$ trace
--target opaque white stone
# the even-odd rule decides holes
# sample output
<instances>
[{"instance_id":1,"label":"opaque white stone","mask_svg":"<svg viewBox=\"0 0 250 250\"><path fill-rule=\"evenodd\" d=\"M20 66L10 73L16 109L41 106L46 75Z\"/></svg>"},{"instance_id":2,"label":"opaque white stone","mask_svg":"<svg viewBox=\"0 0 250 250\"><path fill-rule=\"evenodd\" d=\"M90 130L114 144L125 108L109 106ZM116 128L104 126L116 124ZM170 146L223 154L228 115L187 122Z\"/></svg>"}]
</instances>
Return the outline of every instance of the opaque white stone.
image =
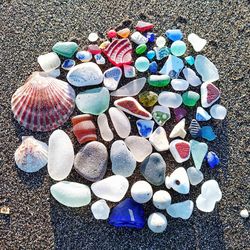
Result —
<instances>
[{"instance_id":1,"label":"opaque white stone","mask_svg":"<svg viewBox=\"0 0 250 250\"><path fill-rule=\"evenodd\" d=\"M167 138L165 129L164 128L159 126L150 136L149 139L150 142L157 151L162 152L160 151L165 151L169 149L169 143Z\"/></svg>"},{"instance_id":2,"label":"opaque white stone","mask_svg":"<svg viewBox=\"0 0 250 250\"><path fill-rule=\"evenodd\" d=\"M97 119L97 123L99 128L102 139L106 141L110 141L114 139L113 133L109 126L108 121L106 114L100 114Z\"/></svg>"},{"instance_id":3,"label":"opaque white stone","mask_svg":"<svg viewBox=\"0 0 250 250\"><path fill-rule=\"evenodd\" d=\"M219 104L217 104L213 105L210 109L210 112L211 116L215 119L221 120L225 119L225 118L227 114L227 109L223 106Z\"/></svg>"},{"instance_id":4,"label":"opaque white stone","mask_svg":"<svg viewBox=\"0 0 250 250\"><path fill-rule=\"evenodd\" d=\"M137 31L133 33L130 38L131 38L131 40L135 43L139 45L140 44L146 44L148 42L148 38L147 38L140 33L140 32Z\"/></svg>"},{"instance_id":5,"label":"opaque white stone","mask_svg":"<svg viewBox=\"0 0 250 250\"><path fill-rule=\"evenodd\" d=\"M167 191L163 190L158 190L160 191L155 192L153 196L153 203L155 207L162 210L167 208L171 203L171 197L169 193Z\"/></svg>"},{"instance_id":6,"label":"opaque white stone","mask_svg":"<svg viewBox=\"0 0 250 250\"><path fill-rule=\"evenodd\" d=\"M109 206L108 206L106 201L102 199L103 200L99 200L95 202L91 205L91 209L92 213L95 218L95 219L100 220L104 220L108 219L110 211L110 210Z\"/></svg>"},{"instance_id":7,"label":"opaque white stone","mask_svg":"<svg viewBox=\"0 0 250 250\"><path fill-rule=\"evenodd\" d=\"M149 201L152 198L153 192L151 185L148 182L144 181L136 181L138 182L134 183L131 189L131 195L134 200L139 203L145 203Z\"/></svg>"},{"instance_id":8,"label":"opaque white stone","mask_svg":"<svg viewBox=\"0 0 250 250\"><path fill-rule=\"evenodd\" d=\"M149 217L147 222L149 229L155 233L160 233L164 232L167 226L167 220L165 216L161 213L157 212L158 213L152 213Z\"/></svg>"},{"instance_id":9,"label":"opaque white stone","mask_svg":"<svg viewBox=\"0 0 250 250\"><path fill-rule=\"evenodd\" d=\"M240 211L240 216L243 218L248 218L249 217L249 213L247 209L244 209Z\"/></svg>"},{"instance_id":10,"label":"opaque white stone","mask_svg":"<svg viewBox=\"0 0 250 250\"><path fill-rule=\"evenodd\" d=\"M192 33L188 35L188 41L189 41L196 52L200 52L205 46L207 42L206 40L201 38L197 35L194 33Z\"/></svg>"},{"instance_id":11,"label":"opaque white stone","mask_svg":"<svg viewBox=\"0 0 250 250\"><path fill-rule=\"evenodd\" d=\"M183 119L175 125L175 126L171 132L169 136L171 138L182 137L180 138L184 139L187 133L186 134L185 127L185 118Z\"/></svg>"},{"instance_id":12,"label":"opaque white stone","mask_svg":"<svg viewBox=\"0 0 250 250\"><path fill-rule=\"evenodd\" d=\"M61 62L60 58L59 57L56 53L52 52L42 55L40 55L37 59L38 62L41 67L45 72L49 72L53 70L54 70L60 66Z\"/></svg>"}]
</instances>

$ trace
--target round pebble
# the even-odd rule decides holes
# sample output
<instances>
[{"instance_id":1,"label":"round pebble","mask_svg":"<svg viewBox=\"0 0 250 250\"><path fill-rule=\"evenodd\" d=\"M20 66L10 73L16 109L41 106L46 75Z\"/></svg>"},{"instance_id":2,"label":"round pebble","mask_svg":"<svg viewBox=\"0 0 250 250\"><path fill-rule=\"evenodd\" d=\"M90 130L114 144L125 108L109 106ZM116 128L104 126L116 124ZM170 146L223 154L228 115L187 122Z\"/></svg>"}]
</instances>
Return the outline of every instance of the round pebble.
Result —
<instances>
[{"instance_id":1,"label":"round pebble","mask_svg":"<svg viewBox=\"0 0 250 250\"><path fill-rule=\"evenodd\" d=\"M156 54L154 50L149 50L146 55L149 60L151 60L155 57L155 53Z\"/></svg>"},{"instance_id":2,"label":"round pebble","mask_svg":"<svg viewBox=\"0 0 250 250\"><path fill-rule=\"evenodd\" d=\"M143 57L138 57L135 62L135 66L138 71L140 72L144 72L148 70L149 66L149 60L145 57L141 56Z\"/></svg>"},{"instance_id":3,"label":"round pebble","mask_svg":"<svg viewBox=\"0 0 250 250\"><path fill-rule=\"evenodd\" d=\"M171 203L171 197L169 193L167 191L163 190L158 190L160 191L155 192L153 196L153 203L156 208L163 210L167 208Z\"/></svg>"},{"instance_id":4,"label":"round pebble","mask_svg":"<svg viewBox=\"0 0 250 250\"><path fill-rule=\"evenodd\" d=\"M96 42L97 41L99 37L97 33L90 33L88 37L88 40L91 42Z\"/></svg>"},{"instance_id":5,"label":"round pebble","mask_svg":"<svg viewBox=\"0 0 250 250\"><path fill-rule=\"evenodd\" d=\"M247 209L244 209L240 211L240 216L243 218L248 218L249 217L249 213Z\"/></svg>"},{"instance_id":6,"label":"round pebble","mask_svg":"<svg viewBox=\"0 0 250 250\"><path fill-rule=\"evenodd\" d=\"M176 56L182 56L186 51L186 45L183 41L179 40L174 42L173 42L170 49L172 54Z\"/></svg>"},{"instance_id":7,"label":"round pebble","mask_svg":"<svg viewBox=\"0 0 250 250\"><path fill-rule=\"evenodd\" d=\"M166 39L162 36L161 36L157 38L156 41L156 45L160 48L164 47L166 43Z\"/></svg>"},{"instance_id":8,"label":"round pebble","mask_svg":"<svg viewBox=\"0 0 250 250\"><path fill-rule=\"evenodd\" d=\"M131 189L131 195L134 200L139 203L145 203L149 201L152 198L153 192L151 185L148 182L144 181L136 181L138 182L134 183Z\"/></svg>"},{"instance_id":9,"label":"round pebble","mask_svg":"<svg viewBox=\"0 0 250 250\"><path fill-rule=\"evenodd\" d=\"M166 230L167 224L167 220L165 216L161 213L157 212L158 213L152 213L149 217L147 222L148 224L149 229L155 233L161 233Z\"/></svg>"},{"instance_id":10,"label":"round pebble","mask_svg":"<svg viewBox=\"0 0 250 250\"><path fill-rule=\"evenodd\" d=\"M117 32L116 31L112 29L113 30L109 30L107 33L108 38L115 38L117 36Z\"/></svg>"},{"instance_id":11,"label":"round pebble","mask_svg":"<svg viewBox=\"0 0 250 250\"><path fill-rule=\"evenodd\" d=\"M210 109L210 115L215 119L222 120L226 117L227 113L227 109L223 106L219 104L217 104L213 105Z\"/></svg>"},{"instance_id":12,"label":"round pebble","mask_svg":"<svg viewBox=\"0 0 250 250\"><path fill-rule=\"evenodd\" d=\"M104 220L108 219L110 211L110 209L105 200L101 199L102 200L99 200L95 202L91 205L91 209L92 213L95 218L95 219L100 220Z\"/></svg>"}]
</instances>

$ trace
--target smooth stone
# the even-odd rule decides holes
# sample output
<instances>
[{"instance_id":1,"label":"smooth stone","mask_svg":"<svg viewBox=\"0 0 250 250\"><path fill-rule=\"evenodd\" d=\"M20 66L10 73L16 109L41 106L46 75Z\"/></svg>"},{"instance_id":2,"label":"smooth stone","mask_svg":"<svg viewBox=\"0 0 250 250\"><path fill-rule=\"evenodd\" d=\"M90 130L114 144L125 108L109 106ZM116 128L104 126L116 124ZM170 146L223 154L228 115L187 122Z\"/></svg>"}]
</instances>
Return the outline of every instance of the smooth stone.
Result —
<instances>
[{"instance_id":1,"label":"smooth stone","mask_svg":"<svg viewBox=\"0 0 250 250\"><path fill-rule=\"evenodd\" d=\"M153 107L152 114L153 118L155 121L159 126L163 126L166 122L166 121L170 119L171 117L170 109L169 108L164 106L157 105Z\"/></svg>"},{"instance_id":2,"label":"smooth stone","mask_svg":"<svg viewBox=\"0 0 250 250\"><path fill-rule=\"evenodd\" d=\"M78 47L78 45L74 42L58 42L52 47L52 51L64 57L69 58L73 57L74 53L77 51Z\"/></svg>"},{"instance_id":3,"label":"smooth stone","mask_svg":"<svg viewBox=\"0 0 250 250\"><path fill-rule=\"evenodd\" d=\"M110 224L116 227L126 227L131 228L142 229L145 225L145 215L143 207L143 205L136 202L131 198L127 198L121 202L112 209L110 215L109 220L109 224Z\"/></svg>"},{"instance_id":4,"label":"smooth stone","mask_svg":"<svg viewBox=\"0 0 250 250\"><path fill-rule=\"evenodd\" d=\"M135 29L141 32L143 32L153 29L154 25L151 23L140 20L141 21L138 21L135 27Z\"/></svg>"},{"instance_id":5,"label":"smooth stone","mask_svg":"<svg viewBox=\"0 0 250 250\"><path fill-rule=\"evenodd\" d=\"M217 104L213 105L210 109L210 115L215 119L221 120L225 119L225 118L227 114L227 109L223 106L219 104Z\"/></svg>"},{"instance_id":6,"label":"smooth stone","mask_svg":"<svg viewBox=\"0 0 250 250\"><path fill-rule=\"evenodd\" d=\"M131 188L131 195L134 200L135 201L141 204L146 203L152 198L153 192L151 185L148 182L144 181L138 181L134 183Z\"/></svg>"},{"instance_id":7,"label":"smooth stone","mask_svg":"<svg viewBox=\"0 0 250 250\"><path fill-rule=\"evenodd\" d=\"M178 78L179 75L184 66L183 60L175 56L171 55L170 54L167 60L160 71L159 72L160 74L167 75L172 79Z\"/></svg>"},{"instance_id":8,"label":"smooth stone","mask_svg":"<svg viewBox=\"0 0 250 250\"><path fill-rule=\"evenodd\" d=\"M59 77L61 73L59 68L56 69L49 72L47 72L48 76L54 77L55 78Z\"/></svg>"},{"instance_id":9,"label":"smooth stone","mask_svg":"<svg viewBox=\"0 0 250 250\"><path fill-rule=\"evenodd\" d=\"M200 136L201 132L201 128L198 122L194 119L193 118L188 129L189 131L189 132L193 138L196 138Z\"/></svg>"},{"instance_id":10,"label":"smooth stone","mask_svg":"<svg viewBox=\"0 0 250 250\"><path fill-rule=\"evenodd\" d=\"M110 97L108 89L104 87L101 87L97 88L89 89L79 93L76 98L75 102L77 107L82 113L86 113L96 115L98 115L105 112L108 108L109 107Z\"/></svg>"},{"instance_id":11,"label":"smooth stone","mask_svg":"<svg viewBox=\"0 0 250 250\"><path fill-rule=\"evenodd\" d=\"M157 151L159 152L163 151L167 151L169 148L169 144L166 133L165 129L163 127L159 127L150 135L149 140L150 142L156 150Z\"/></svg>"},{"instance_id":12,"label":"smooth stone","mask_svg":"<svg viewBox=\"0 0 250 250\"><path fill-rule=\"evenodd\" d=\"M182 103L182 96L179 94L173 92L163 91L159 94L158 101L158 103L163 106L165 106L171 108L178 108Z\"/></svg>"},{"instance_id":13,"label":"smooth stone","mask_svg":"<svg viewBox=\"0 0 250 250\"><path fill-rule=\"evenodd\" d=\"M153 48L155 52L156 56L156 59L159 61L166 57L170 55L170 49L167 47L166 46L159 48L160 47L155 47Z\"/></svg>"},{"instance_id":14,"label":"smooth stone","mask_svg":"<svg viewBox=\"0 0 250 250\"><path fill-rule=\"evenodd\" d=\"M210 82L210 83L218 80L219 78L218 70L214 64L206 57L202 55L197 55L195 59L195 63L194 63L196 71L202 76L202 81L206 83Z\"/></svg>"},{"instance_id":15,"label":"smooth stone","mask_svg":"<svg viewBox=\"0 0 250 250\"><path fill-rule=\"evenodd\" d=\"M88 51L93 55L100 54L102 51L97 44L91 44L89 45L88 46Z\"/></svg>"},{"instance_id":16,"label":"smooth stone","mask_svg":"<svg viewBox=\"0 0 250 250\"><path fill-rule=\"evenodd\" d=\"M117 36L117 32L113 29L112 29L108 31L107 34L108 38L110 38L111 39L116 37Z\"/></svg>"},{"instance_id":17,"label":"smooth stone","mask_svg":"<svg viewBox=\"0 0 250 250\"><path fill-rule=\"evenodd\" d=\"M155 42L156 46L160 48L164 47L166 43L166 39L162 36L161 36L157 37L157 38Z\"/></svg>"},{"instance_id":18,"label":"smooth stone","mask_svg":"<svg viewBox=\"0 0 250 250\"><path fill-rule=\"evenodd\" d=\"M95 141L87 143L84 147L83 146L80 150L76 155L75 157L74 164L74 169L84 178L90 181L94 182L102 179L106 173L108 161L108 154L107 149L105 145L99 142Z\"/></svg>"},{"instance_id":19,"label":"smooth stone","mask_svg":"<svg viewBox=\"0 0 250 250\"><path fill-rule=\"evenodd\" d=\"M70 173L73 166L74 158L74 152L73 145L69 137L64 131L57 129L51 135L49 139L48 148L48 172L50 177L55 180L58 181L65 179L69 174Z\"/></svg>"},{"instance_id":20,"label":"smooth stone","mask_svg":"<svg viewBox=\"0 0 250 250\"><path fill-rule=\"evenodd\" d=\"M167 191L163 190L158 190L160 191L155 192L153 196L153 205L157 208L161 210L165 210L171 203L171 199L172 200L170 195Z\"/></svg>"},{"instance_id":21,"label":"smooth stone","mask_svg":"<svg viewBox=\"0 0 250 250\"><path fill-rule=\"evenodd\" d=\"M128 149L124 141L120 140L116 140L118 141L113 142L110 152L110 157L112 165L112 172L117 175L122 175L120 176L128 177L132 175L136 167L136 161L133 155Z\"/></svg>"},{"instance_id":22,"label":"smooth stone","mask_svg":"<svg viewBox=\"0 0 250 250\"><path fill-rule=\"evenodd\" d=\"M151 137L149 136L152 134L155 122L151 120L146 120L140 119L136 121L136 125L138 130L139 135L145 138Z\"/></svg>"},{"instance_id":23,"label":"smooth stone","mask_svg":"<svg viewBox=\"0 0 250 250\"><path fill-rule=\"evenodd\" d=\"M217 101L220 97L220 91L214 84L210 83L203 83L201 86L200 90L201 96L201 103L202 107L206 108L209 107Z\"/></svg>"},{"instance_id":24,"label":"smooth stone","mask_svg":"<svg viewBox=\"0 0 250 250\"><path fill-rule=\"evenodd\" d=\"M152 42L151 43L155 42L155 34L151 32L147 32L146 35L147 39L148 37L148 42Z\"/></svg>"},{"instance_id":25,"label":"smooth stone","mask_svg":"<svg viewBox=\"0 0 250 250\"><path fill-rule=\"evenodd\" d=\"M92 57L93 57L91 53L88 51L78 51L76 54L76 58L81 61L83 62L87 62L91 61Z\"/></svg>"},{"instance_id":26,"label":"smooth stone","mask_svg":"<svg viewBox=\"0 0 250 250\"><path fill-rule=\"evenodd\" d=\"M201 107L197 107L196 114L195 120L196 119L198 121L207 121L211 119L211 117L205 109Z\"/></svg>"},{"instance_id":27,"label":"smooth stone","mask_svg":"<svg viewBox=\"0 0 250 250\"><path fill-rule=\"evenodd\" d=\"M123 65L124 69L124 74L125 78L134 78L136 75L135 67L130 65L125 65L127 64Z\"/></svg>"},{"instance_id":28,"label":"smooth stone","mask_svg":"<svg viewBox=\"0 0 250 250\"><path fill-rule=\"evenodd\" d=\"M181 55L185 54L187 48L185 43L183 41L179 40L178 41L174 41L171 46L170 48L171 52L174 56L183 56Z\"/></svg>"},{"instance_id":29,"label":"smooth stone","mask_svg":"<svg viewBox=\"0 0 250 250\"><path fill-rule=\"evenodd\" d=\"M188 64L191 66L194 65L195 60L193 56L188 56L184 58L186 59L185 60L187 63Z\"/></svg>"},{"instance_id":30,"label":"smooth stone","mask_svg":"<svg viewBox=\"0 0 250 250\"><path fill-rule=\"evenodd\" d=\"M114 105L121 110L129 114L142 119L150 120L152 119L152 115L145 109L144 109L136 99L132 97L126 97L119 99L114 102Z\"/></svg>"},{"instance_id":31,"label":"smooth stone","mask_svg":"<svg viewBox=\"0 0 250 250\"><path fill-rule=\"evenodd\" d=\"M135 50L136 54L139 55L143 54L147 49L147 45L145 44L141 44L137 46Z\"/></svg>"},{"instance_id":32,"label":"smooth stone","mask_svg":"<svg viewBox=\"0 0 250 250\"><path fill-rule=\"evenodd\" d=\"M130 136L125 139L125 143L128 148L133 155L135 159L137 162L141 162L145 160L144 159L152 153L152 146L148 140L142 137L138 136Z\"/></svg>"},{"instance_id":33,"label":"smooth stone","mask_svg":"<svg viewBox=\"0 0 250 250\"><path fill-rule=\"evenodd\" d=\"M110 128L106 114L100 114L97 119L97 122L101 136L104 141L109 141L113 140L114 136L112 130Z\"/></svg>"},{"instance_id":34,"label":"smooth stone","mask_svg":"<svg viewBox=\"0 0 250 250\"><path fill-rule=\"evenodd\" d=\"M106 59L100 54L96 54L95 56L94 54L94 59L95 57L96 64L100 65L104 65L106 63Z\"/></svg>"},{"instance_id":35,"label":"smooth stone","mask_svg":"<svg viewBox=\"0 0 250 250\"><path fill-rule=\"evenodd\" d=\"M148 182L156 186L159 186L164 183L165 179L166 168L166 164L164 160L160 154L158 153L153 153L142 162L140 166L140 171L141 173Z\"/></svg>"},{"instance_id":36,"label":"smooth stone","mask_svg":"<svg viewBox=\"0 0 250 250\"><path fill-rule=\"evenodd\" d=\"M66 206L71 207L80 207L85 206L89 204L91 200L91 194L90 190L88 186L80 183L65 181L61 181L51 186L50 189L51 195L60 203Z\"/></svg>"},{"instance_id":37,"label":"smooth stone","mask_svg":"<svg viewBox=\"0 0 250 250\"><path fill-rule=\"evenodd\" d=\"M194 140L190 140L191 152L192 157L194 162L195 167L199 170L200 170L203 161L207 153L208 149L208 145L205 143Z\"/></svg>"},{"instance_id":38,"label":"smooth stone","mask_svg":"<svg viewBox=\"0 0 250 250\"><path fill-rule=\"evenodd\" d=\"M68 72L67 77L68 82L72 85L78 87L82 87L96 85L100 84L103 80L103 74L101 70L98 65L92 62L85 62L87 63L82 63L75 66Z\"/></svg>"},{"instance_id":39,"label":"smooth stone","mask_svg":"<svg viewBox=\"0 0 250 250\"><path fill-rule=\"evenodd\" d=\"M190 190L190 185L187 173L185 168L181 167L176 168L174 171L170 176L166 176L165 181L165 185L168 189L172 188L173 189L177 192L181 194L188 194Z\"/></svg>"},{"instance_id":40,"label":"smooth stone","mask_svg":"<svg viewBox=\"0 0 250 250\"><path fill-rule=\"evenodd\" d=\"M183 72L185 78L190 85L194 87L201 85L201 83L202 83L200 79L192 69L185 67L182 72Z\"/></svg>"},{"instance_id":41,"label":"smooth stone","mask_svg":"<svg viewBox=\"0 0 250 250\"><path fill-rule=\"evenodd\" d=\"M187 115L187 110L181 107L176 108L174 109L175 121L178 122L182 119Z\"/></svg>"},{"instance_id":42,"label":"smooth stone","mask_svg":"<svg viewBox=\"0 0 250 250\"><path fill-rule=\"evenodd\" d=\"M68 70L68 71L75 66L75 61L72 59L68 59L64 60L64 61L61 66L64 70Z\"/></svg>"},{"instance_id":43,"label":"smooth stone","mask_svg":"<svg viewBox=\"0 0 250 250\"><path fill-rule=\"evenodd\" d=\"M146 55L149 60L155 59L154 58L156 54L154 50L149 50Z\"/></svg>"},{"instance_id":44,"label":"smooth stone","mask_svg":"<svg viewBox=\"0 0 250 250\"><path fill-rule=\"evenodd\" d=\"M179 91L184 91L188 89L189 85L189 84L186 80L182 79L172 79L171 81L171 85L174 90Z\"/></svg>"},{"instance_id":45,"label":"smooth stone","mask_svg":"<svg viewBox=\"0 0 250 250\"><path fill-rule=\"evenodd\" d=\"M119 202L125 195L128 189L129 185L128 181L125 177L118 175L114 175L112 176L111 176L96 182L91 185L91 189L94 194L98 197L112 202Z\"/></svg>"},{"instance_id":46,"label":"smooth stone","mask_svg":"<svg viewBox=\"0 0 250 250\"><path fill-rule=\"evenodd\" d=\"M181 39L183 38L183 34L182 34L181 30L177 29L171 29L167 30L165 34L168 39L172 41L182 40Z\"/></svg>"},{"instance_id":47,"label":"smooth stone","mask_svg":"<svg viewBox=\"0 0 250 250\"><path fill-rule=\"evenodd\" d=\"M110 90L116 90L121 78L122 74L122 70L118 67L113 67L108 69L104 72L104 76L103 83L106 88Z\"/></svg>"},{"instance_id":48,"label":"smooth stone","mask_svg":"<svg viewBox=\"0 0 250 250\"><path fill-rule=\"evenodd\" d=\"M220 162L219 158L215 152L211 151L209 151L206 156L207 164L208 162L209 167L213 169L214 168L220 163Z\"/></svg>"},{"instance_id":49,"label":"smooth stone","mask_svg":"<svg viewBox=\"0 0 250 250\"><path fill-rule=\"evenodd\" d=\"M189 107L191 107L195 106L199 99L200 99L200 95L197 93L193 91L188 91L182 94L182 98L183 104Z\"/></svg>"},{"instance_id":50,"label":"smooth stone","mask_svg":"<svg viewBox=\"0 0 250 250\"><path fill-rule=\"evenodd\" d=\"M151 74L156 74L158 70L158 63L157 65L156 61L152 61L149 65L149 69L148 69Z\"/></svg>"},{"instance_id":51,"label":"smooth stone","mask_svg":"<svg viewBox=\"0 0 250 250\"><path fill-rule=\"evenodd\" d=\"M156 87L163 87L167 86L170 82L170 79L168 75L150 75L148 79L149 86L150 85Z\"/></svg>"},{"instance_id":52,"label":"smooth stone","mask_svg":"<svg viewBox=\"0 0 250 250\"><path fill-rule=\"evenodd\" d=\"M176 162L181 163L188 160L190 157L190 144L187 142L183 140L179 139L174 139L176 140L171 141L170 146L170 151Z\"/></svg>"},{"instance_id":53,"label":"smooth stone","mask_svg":"<svg viewBox=\"0 0 250 250\"><path fill-rule=\"evenodd\" d=\"M177 123L171 132L169 136L170 138L174 138L179 137L183 139L184 139L187 133L186 134L185 127L185 118L183 119Z\"/></svg>"},{"instance_id":54,"label":"smooth stone","mask_svg":"<svg viewBox=\"0 0 250 250\"><path fill-rule=\"evenodd\" d=\"M122 29L118 31L117 30L117 35L122 38L127 38L130 34L130 29L129 28L126 28Z\"/></svg>"},{"instance_id":55,"label":"smooth stone","mask_svg":"<svg viewBox=\"0 0 250 250\"><path fill-rule=\"evenodd\" d=\"M200 52L205 46L207 42L206 40L201 38L197 35L193 33L192 33L188 35L188 40L191 44L193 48L196 52Z\"/></svg>"},{"instance_id":56,"label":"smooth stone","mask_svg":"<svg viewBox=\"0 0 250 250\"><path fill-rule=\"evenodd\" d=\"M210 126L203 126L200 131L201 135L202 138L208 140L208 141L212 141L216 139L217 137L213 130L214 129Z\"/></svg>"},{"instance_id":57,"label":"smooth stone","mask_svg":"<svg viewBox=\"0 0 250 250\"><path fill-rule=\"evenodd\" d=\"M88 36L88 40L91 42L96 42L99 38L98 34L94 32L90 33Z\"/></svg>"},{"instance_id":58,"label":"smooth stone","mask_svg":"<svg viewBox=\"0 0 250 250\"><path fill-rule=\"evenodd\" d=\"M154 106L157 102L158 98L158 96L155 92L149 91L145 91L140 94L139 95L139 102L145 107L150 107Z\"/></svg>"},{"instance_id":59,"label":"smooth stone","mask_svg":"<svg viewBox=\"0 0 250 250\"><path fill-rule=\"evenodd\" d=\"M189 200L188 200L181 202L172 204L167 208L167 212L171 217L176 218L181 218L185 220L189 219L193 211L194 204L193 201Z\"/></svg>"},{"instance_id":60,"label":"smooth stone","mask_svg":"<svg viewBox=\"0 0 250 250\"><path fill-rule=\"evenodd\" d=\"M115 91L111 93L111 96L119 97L124 96L135 96L139 94L140 92L144 87L146 82L146 78L144 77L142 77L134 80L121 87Z\"/></svg>"},{"instance_id":61,"label":"smooth stone","mask_svg":"<svg viewBox=\"0 0 250 250\"><path fill-rule=\"evenodd\" d=\"M201 194L197 197L196 201L196 205L198 209L204 212L211 212L214 210L216 202L220 201L222 197L222 194L218 184L216 180L209 180L205 182L204 182L201 187Z\"/></svg>"},{"instance_id":62,"label":"smooth stone","mask_svg":"<svg viewBox=\"0 0 250 250\"><path fill-rule=\"evenodd\" d=\"M109 110L109 114L114 127L116 132L117 133L119 137L124 138L128 137L131 131L131 126L129 120L125 114L120 110L114 107L111 107Z\"/></svg>"},{"instance_id":63,"label":"smooth stone","mask_svg":"<svg viewBox=\"0 0 250 250\"><path fill-rule=\"evenodd\" d=\"M48 72L54 70L60 66L61 62L61 61L57 54L53 52L48 53L43 55L40 55L37 59L38 62L40 66L43 70L43 71Z\"/></svg>"},{"instance_id":64,"label":"smooth stone","mask_svg":"<svg viewBox=\"0 0 250 250\"><path fill-rule=\"evenodd\" d=\"M247 209L244 209L240 211L240 216L243 218L248 218L249 217L249 213Z\"/></svg>"},{"instance_id":65,"label":"smooth stone","mask_svg":"<svg viewBox=\"0 0 250 250\"><path fill-rule=\"evenodd\" d=\"M138 57L135 62L135 64L134 64L136 69L138 70L136 71L143 72L147 71L149 67L149 63L150 63L148 59L146 57L142 56L140 57Z\"/></svg>"},{"instance_id":66,"label":"smooth stone","mask_svg":"<svg viewBox=\"0 0 250 250\"><path fill-rule=\"evenodd\" d=\"M100 200L99 200L95 202L91 205L91 211L95 219L100 220L107 220L109 216L110 210L109 206L108 206L106 201L102 199Z\"/></svg>"},{"instance_id":67,"label":"smooth stone","mask_svg":"<svg viewBox=\"0 0 250 250\"><path fill-rule=\"evenodd\" d=\"M191 185L195 186L199 184L199 183L203 181L204 177L202 172L195 167L189 167L187 170L187 174Z\"/></svg>"},{"instance_id":68,"label":"smooth stone","mask_svg":"<svg viewBox=\"0 0 250 250\"><path fill-rule=\"evenodd\" d=\"M146 44L148 42L148 38L142 35L140 32L137 31L133 33L130 38L132 42L133 41L135 43L139 45L140 44Z\"/></svg>"},{"instance_id":69,"label":"smooth stone","mask_svg":"<svg viewBox=\"0 0 250 250\"><path fill-rule=\"evenodd\" d=\"M161 213L157 212L153 213L149 216L147 223L150 230L155 233L162 233L166 230L167 226L167 220L165 216Z\"/></svg>"}]
</instances>

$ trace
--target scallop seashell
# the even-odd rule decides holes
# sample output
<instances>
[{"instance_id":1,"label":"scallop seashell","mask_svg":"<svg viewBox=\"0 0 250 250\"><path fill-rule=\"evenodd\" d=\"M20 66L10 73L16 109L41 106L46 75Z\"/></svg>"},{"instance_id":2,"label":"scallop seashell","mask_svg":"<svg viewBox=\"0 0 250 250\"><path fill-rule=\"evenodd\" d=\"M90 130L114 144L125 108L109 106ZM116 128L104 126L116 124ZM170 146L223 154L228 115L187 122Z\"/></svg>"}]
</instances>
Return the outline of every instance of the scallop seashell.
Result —
<instances>
[{"instance_id":1,"label":"scallop seashell","mask_svg":"<svg viewBox=\"0 0 250 250\"><path fill-rule=\"evenodd\" d=\"M47 164L48 160L48 146L47 144L36 139L32 136L23 136L22 139L22 143L17 149L14 156L15 158L16 166L23 171L30 173L36 172L38 171Z\"/></svg>"},{"instance_id":2,"label":"scallop seashell","mask_svg":"<svg viewBox=\"0 0 250 250\"><path fill-rule=\"evenodd\" d=\"M75 92L71 86L67 82L48 76L48 74L43 72L34 72L26 81L24 85L17 89L12 97L11 104L15 119L24 127L33 131L52 131L66 122L73 111L75 106Z\"/></svg>"}]
</instances>

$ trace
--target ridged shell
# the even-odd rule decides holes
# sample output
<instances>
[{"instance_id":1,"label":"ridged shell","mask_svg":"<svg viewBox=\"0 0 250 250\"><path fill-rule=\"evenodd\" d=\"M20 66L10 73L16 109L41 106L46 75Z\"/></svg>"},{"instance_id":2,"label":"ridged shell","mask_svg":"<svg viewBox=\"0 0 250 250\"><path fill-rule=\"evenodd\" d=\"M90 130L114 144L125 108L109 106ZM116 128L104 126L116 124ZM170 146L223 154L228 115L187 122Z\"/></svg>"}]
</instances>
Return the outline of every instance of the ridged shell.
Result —
<instances>
[{"instance_id":1,"label":"ridged shell","mask_svg":"<svg viewBox=\"0 0 250 250\"><path fill-rule=\"evenodd\" d=\"M48 158L48 148L47 144L36 139L32 136L23 136L22 139L22 143L17 149L15 153L15 161L19 169L30 173L39 171L39 170L47 164Z\"/></svg>"},{"instance_id":2,"label":"ridged shell","mask_svg":"<svg viewBox=\"0 0 250 250\"><path fill-rule=\"evenodd\" d=\"M41 132L54 130L66 122L73 111L75 106L75 92L71 86L68 83L49 76L43 72L34 72L26 81L24 85L17 89L12 97L11 104L15 119L24 127L33 131L41 131Z\"/></svg>"}]
</instances>

